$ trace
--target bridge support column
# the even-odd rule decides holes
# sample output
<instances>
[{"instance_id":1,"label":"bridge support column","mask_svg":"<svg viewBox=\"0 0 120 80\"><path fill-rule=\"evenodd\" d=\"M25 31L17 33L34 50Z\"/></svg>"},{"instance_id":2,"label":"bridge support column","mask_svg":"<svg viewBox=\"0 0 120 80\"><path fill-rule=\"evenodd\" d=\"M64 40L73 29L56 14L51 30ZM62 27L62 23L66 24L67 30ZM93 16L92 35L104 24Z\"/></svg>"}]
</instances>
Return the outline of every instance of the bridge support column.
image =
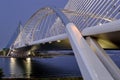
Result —
<instances>
[{"instance_id":1,"label":"bridge support column","mask_svg":"<svg viewBox=\"0 0 120 80\"><path fill-rule=\"evenodd\" d=\"M68 23L66 26L66 31L71 44L72 48L74 52L75 56L76 59L81 72L84 79L85 80L113 80L113 78L109 72L107 70L102 63L95 54L87 43L85 39L84 39L79 31L73 23Z\"/></svg>"},{"instance_id":2,"label":"bridge support column","mask_svg":"<svg viewBox=\"0 0 120 80\"><path fill-rule=\"evenodd\" d=\"M88 43L95 53L99 58L106 68L111 74L115 80L120 80L120 71L116 64L112 61L112 60L101 47L95 40L89 37L87 37L87 41Z\"/></svg>"},{"instance_id":3,"label":"bridge support column","mask_svg":"<svg viewBox=\"0 0 120 80\"><path fill-rule=\"evenodd\" d=\"M8 56L9 56L12 50L11 47L7 55Z\"/></svg>"}]
</instances>

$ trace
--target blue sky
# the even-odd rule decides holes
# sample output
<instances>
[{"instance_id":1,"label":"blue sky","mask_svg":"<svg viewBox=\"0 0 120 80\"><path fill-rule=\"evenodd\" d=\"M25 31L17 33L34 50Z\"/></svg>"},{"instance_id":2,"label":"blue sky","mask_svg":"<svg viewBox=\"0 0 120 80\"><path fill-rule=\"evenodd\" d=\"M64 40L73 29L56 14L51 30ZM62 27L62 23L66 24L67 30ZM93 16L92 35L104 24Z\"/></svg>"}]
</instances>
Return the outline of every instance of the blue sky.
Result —
<instances>
[{"instance_id":1,"label":"blue sky","mask_svg":"<svg viewBox=\"0 0 120 80\"><path fill-rule=\"evenodd\" d=\"M6 44L10 39L10 38L14 32L16 28L16 26L17 28L20 20L22 23L22 25L24 25L31 15L39 9L44 6L51 5L55 6L59 8L63 8L67 2L69 0L0 0L0 49L6 46Z\"/></svg>"}]
</instances>

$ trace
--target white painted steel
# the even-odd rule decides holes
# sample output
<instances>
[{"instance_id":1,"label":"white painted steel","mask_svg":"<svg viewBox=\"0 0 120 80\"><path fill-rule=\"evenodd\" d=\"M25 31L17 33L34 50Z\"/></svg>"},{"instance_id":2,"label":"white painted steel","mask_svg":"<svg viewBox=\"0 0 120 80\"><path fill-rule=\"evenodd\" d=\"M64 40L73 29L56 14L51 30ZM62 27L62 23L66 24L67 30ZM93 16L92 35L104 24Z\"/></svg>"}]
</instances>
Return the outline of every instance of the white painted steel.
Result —
<instances>
[{"instance_id":1,"label":"white painted steel","mask_svg":"<svg viewBox=\"0 0 120 80\"><path fill-rule=\"evenodd\" d=\"M63 12L70 22L72 22L76 25L79 30L80 31L81 31L86 28L89 27L95 26L101 24L108 23L110 21L114 21L120 19L120 4L119 6L120 0L86 0L69 0L64 9L67 10L67 14L64 10ZM57 10L55 10L49 7L46 7L39 10L31 16L31 17L27 22L23 28L23 29L20 33L20 37L19 35L14 43L14 47L16 48L17 47L26 46L24 45L30 42L35 41L49 37L55 36L60 34L64 34L65 32L64 26L65 27L61 21L61 17L60 19L57 18L61 16L55 14L60 12ZM63 18L64 22L68 20L64 19Z\"/></svg>"},{"instance_id":2,"label":"white painted steel","mask_svg":"<svg viewBox=\"0 0 120 80\"><path fill-rule=\"evenodd\" d=\"M82 31L82 35L85 36L98 34L111 32L118 31L120 31L120 20L116 20L118 21L114 21L110 23L107 23L105 24L92 27L86 28ZM61 34L57 36L50 37L43 39L31 42L31 43L28 44L31 45L35 45L33 44L43 43L51 41L54 41L59 39L63 39L67 38L66 34Z\"/></svg>"},{"instance_id":3,"label":"white painted steel","mask_svg":"<svg viewBox=\"0 0 120 80\"><path fill-rule=\"evenodd\" d=\"M111 32L120 31L120 20L118 20L108 23L106 23L104 24L91 27L86 28L82 30L82 35L86 36L90 35L94 35L99 34Z\"/></svg>"},{"instance_id":4,"label":"white painted steel","mask_svg":"<svg viewBox=\"0 0 120 80\"><path fill-rule=\"evenodd\" d=\"M30 44L29 42L29 45L33 45L43 43L55 41L60 40L66 39L67 38L67 34L61 34L61 35L49 37L44 39L39 40L31 42Z\"/></svg>"},{"instance_id":5,"label":"white painted steel","mask_svg":"<svg viewBox=\"0 0 120 80\"><path fill-rule=\"evenodd\" d=\"M118 67L117 66L107 54L99 44L93 39L89 37L87 37L87 41L90 46L99 58L102 62L106 68L107 70L108 68L108 70L115 80L120 80L120 71Z\"/></svg>"},{"instance_id":6,"label":"white painted steel","mask_svg":"<svg viewBox=\"0 0 120 80\"><path fill-rule=\"evenodd\" d=\"M118 20L108 23L100 25L98 25L93 27L85 28L82 32L83 37L84 36L93 35L105 33L111 32L120 31L120 20ZM66 38L66 34L61 34L57 36L50 37L43 39L31 42L31 43L28 44L31 45L39 43L43 43L41 42L45 43L43 42L49 42L49 40L52 41L54 41L61 38L61 39L65 39Z\"/></svg>"},{"instance_id":7,"label":"white painted steel","mask_svg":"<svg viewBox=\"0 0 120 80\"><path fill-rule=\"evenodd\" d=\"M11 53L11 49L10 49L7 54L8 57Z\"/></svg>"},{"instance_id":8,"label":"white painted steel","mask_svg":"<svg viewBox=\"0 0 120 80\"><path fill-rule=\"evenodd\" d=\"M73 23L69 23L68 25L67 23L66 30L67 34L71 44L73 50L76 58L77 60L77 62L81 72L84 79L85 80L114 80L110 74L106 69L98 58L89 46L85 40L82 36L78 29L76 27Z\"/></svg>"},{"instance_id":9,"label":"white painted steel","mask_svg":"<svg viewBox=\"0 0 120 80\"><path fill-rule=\"evenodd\" d=\"M114 1L110 3L109 4L110 0L69 0L67 5L65 7L66 10L71 11L74 13L78 14L76 15L72 15L69 13L65 14L65 15L60 11L59 10L54 8L55 7L49 7L43 8L37 11L28 21L25 25L23 29L20 33L20 34L14 43L13 47L16 48L24 47L25 46L38 44L48 42L65 39L66 38L68 37L69 38L74 52L80 69L85 80L113 80L112 76L111 75L107 70L102 63L89 46L82 36L87 36L92 35L105 33L117 31L120 31L120 20L115 21L110 23L104 24L102 24L102 23L110 21L116 20L113 15L119 16L119 6L114 4L118 4L120 1L111 0ZM112 11L113 9L115 10L108 15L107 13L110 13L111 9ZM69 24L69 20L74 23L75 24L70 23ZM74 24L78 25L77 26L77 29L76 27ZM65 31L65 25L66 27L66 34ZM102 25L98 25L100 22ZM82 31L81 33L78 31ZM108 7L111 6L111 8ZM116 18L119 19L119 18L120 17ZM117 10L117 14L116 12ZM67 19L66 17L67 15Z\"/></svg>"}]
</instances>

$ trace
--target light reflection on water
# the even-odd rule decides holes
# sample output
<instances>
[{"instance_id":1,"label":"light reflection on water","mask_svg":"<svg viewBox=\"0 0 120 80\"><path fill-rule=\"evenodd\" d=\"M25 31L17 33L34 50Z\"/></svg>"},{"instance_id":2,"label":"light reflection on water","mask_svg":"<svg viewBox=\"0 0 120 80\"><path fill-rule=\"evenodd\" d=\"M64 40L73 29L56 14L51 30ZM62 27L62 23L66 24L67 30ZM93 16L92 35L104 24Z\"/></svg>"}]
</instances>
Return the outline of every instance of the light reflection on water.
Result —
<instances>
[{"instance_id":1,"label":"light reflection on water","mask_svg":"<svg viewBox=\"0 0 120 80\"><path fill-rule=\"evenodd\" d=\"M26 58L26 66L25 64L26 68L26 72L27 76L25 77L30 78L31 70L31 58Z\"/></svg>"},{"instance_id":2,"label":"light reflection on water","mask_svg":"<svg viewBox=\"0 0 120 80\"><path fill-rule=\"evenodd\" d=\"M80 73L80 72L75 59L73 55L69 56L63 56L48 58L25 58L27 59L23 58L0 58L0 66L3 70L5 75L5 78L32 78L47 77L63 77L67 76L65 77L74 76L74 77L77 76L75 77L81 76Z\"/></svg>"},{"instance_id":3,"label":"light reflection on water","mask_svg":"<svg viewBox=\"0 0 120 80\"><path fill-rule=\"evenodd\" d=\"M13 78L17 78L17 77L21 78L26 77L26 78L30 78L31 70L31 58L27 58L23 60L21 59L17 60L19 59L14 58L10 58L10 75L11 73L10 77ZM26 69L22 69L20 65L22 64L23 68L24 68ZM24 72L24 70L25 70L25 71ZM24 73L26 74L23 74Z\"/></svg>"},{"instance_id":4,"label":"light reflection on water","mask_svg":"<svg viewBox=\"0 0 120 80\"><path fill-rule=\"evenodd\" d=\"M27 59L23 58L0 58L0 68L2 68L5 75L5 77L14 78L31 78L46 77L46 76L51 77L51 76L53 77L57 77L55 76L60 77L62 76L66 77L64 76L71 77L69 76L76 77L74 76L78 77L82 76L81 75L77 64L75 59L74 55L71 55L67 56L62 56L50 58L25 58ZM114 51L116 50L108 51L108 50L106 51L110 54L109 55L118 66L120 69L120 50Z\"/></svg>"}]
</instances>

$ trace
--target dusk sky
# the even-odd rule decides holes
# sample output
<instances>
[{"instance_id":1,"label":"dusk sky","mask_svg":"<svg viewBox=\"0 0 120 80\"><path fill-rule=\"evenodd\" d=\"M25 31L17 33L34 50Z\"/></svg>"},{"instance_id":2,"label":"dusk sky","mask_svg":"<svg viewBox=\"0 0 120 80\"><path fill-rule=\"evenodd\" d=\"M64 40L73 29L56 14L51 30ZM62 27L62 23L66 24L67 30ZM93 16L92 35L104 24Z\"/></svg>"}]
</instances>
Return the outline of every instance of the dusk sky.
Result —
<instances>
[{"instance_id":1,"label":"dusk sky","mask_svg":"<svg viewBox=\"0 0 120 80\"><path fill-rule=\"evenodd\" d=\"M23 27L26 22L30 17L34 13L39 9L44 6L51 5L55 6L59 8L63 8L67 2L69 0L0 0L0 49L4 48L10 39L16 28L18 27L19 21L21 21L22 25L23 25Z\"/></svg>"}]
</instances>

